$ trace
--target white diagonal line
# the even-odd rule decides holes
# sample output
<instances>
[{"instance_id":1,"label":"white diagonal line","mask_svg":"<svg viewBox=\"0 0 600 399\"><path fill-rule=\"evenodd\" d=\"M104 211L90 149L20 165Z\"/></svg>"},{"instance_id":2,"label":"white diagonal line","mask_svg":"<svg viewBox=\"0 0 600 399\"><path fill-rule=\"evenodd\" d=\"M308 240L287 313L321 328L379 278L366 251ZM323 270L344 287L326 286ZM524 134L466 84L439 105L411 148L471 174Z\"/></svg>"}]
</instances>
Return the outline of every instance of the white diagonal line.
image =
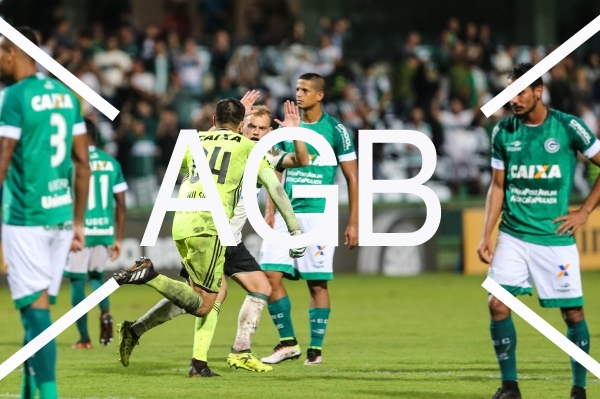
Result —
<instances>
[{"instance_id":1,"label":"white diagonal line","mask_svg":"<svg viewBox=\"0 0 600 399\"><path fill-rule=\"evenodd\" d=\"M481 286L497 298L556 345L597 377L600 378L600 364L552 326L530 309L524 304L496 282L492 278L488 277Z\"/></svg>"},{"instance_id":2,"label":"white diagonal line","mask_svg":"<svg viewBox=\"0 0 600 399\"><path fill-rule=\"evenodd\" d=\"M20 33L2 18L0 18L0 33L12 42L50 72L58 79L77 93L84 99L105 115L109 120L114 120L119 113L119 111L98 94L42 50Z\"/></svg>"},{"instance_id":3,"label":"white diagonal line","mask_svg":"<svg viewBox=\"0 0 600 399\"><path fill-rule=\"evenodd\" d=\"M27 360L48 343L75 322L82 316L87 313L107 297L120 287L114 278L111 278L81 302L26 345L0 365L0 380L6 376L21 364Z\"/></svg>"},{"instance_id":4,"label":"white diagonal line","mask_svg":"<svg viewBox=\"0 0 600 399\"><path fill-rule=\"evenodd\" d=\"M506 88L481 108L486 117L489 117L528 86L576 49L600 30L600 15L537 64L530 70Z\"/></svg>"}]
</instances>

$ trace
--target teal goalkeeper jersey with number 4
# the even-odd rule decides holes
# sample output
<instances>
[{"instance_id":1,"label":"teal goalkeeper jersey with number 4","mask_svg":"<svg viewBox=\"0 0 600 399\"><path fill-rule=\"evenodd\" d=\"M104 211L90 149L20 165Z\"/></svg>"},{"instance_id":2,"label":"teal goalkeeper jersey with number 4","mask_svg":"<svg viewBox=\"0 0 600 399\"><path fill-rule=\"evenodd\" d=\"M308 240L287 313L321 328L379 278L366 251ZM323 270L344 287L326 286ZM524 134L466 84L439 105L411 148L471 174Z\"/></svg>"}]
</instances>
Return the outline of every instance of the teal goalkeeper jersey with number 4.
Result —
<instances>
[{"instance_id":1,"label":"teal goalkeeper jersey with number 4","mask_svg":"<svg viewBox=\"0 0 600 399\"><path fill-rule=\"evenodd\" d=\"M553 246L571 245L575 243L575 237L554 233L559 224L553 224L553 220L568 213L569 200L571 195L578 151L590 158L600 151L600 142L579 118L556 110L549 110L546 119L541 125L532 127L524 124L520 119L512 116L498 123L492 132L492 168L505 170L505 193L500 230L524 241L540 245Z\"/></svg>"},{"instance_id":2,"label":"teal goalkeeper jersey with number 4","mask_svg":"<svg viewBox=\"0 0 600 399\"><path fill-rule=\"evenodd\" d=\"M285 174L284 187L293 207L294 213L323 213L325 208L325 198L292 198L292 189L293 185L333 185L339 165L325 166L315 148L306 143L310 159L309 165L302 168L286 169ZM329 114L324 113L318 122L309 124L301 122L300 126L314 131L322 135L333 149L338 162L342 162L355 160L356 156L353 141L345 127ZM295 151L293 141L284 141L274 147L287 153Z\"/></svg>"},{"instance_id":3,"label":"teal goalkeeper jersey with number 4","mask_svg":"<svg viewBox=\"0 0 600 399\"><path fill-rule=\"evenodd\" d=\"M48 78L41 74L34 74L3 90L0 94L0 136L18 140L3 187L3 224L26 226L43 226L58 225L73 220L73 205L69 179L73 136L86 133L79 101L73 92L56 79Z\"/></svg>"},{"instance_id":4,"label":"teal goalkeeper jersey with number 4","mask_svg":"<svg viewBox=\"0 0 600 399\"><path fill-rule=\"evenodd\" d=\"M89 157L91 173L87 206L84 222L84 230L87 247L102 245L108 246L114 244L114 213L115 211L114 194L125 192L128 187L125 181L120 164L115 159L105 152L98 149L93 146L89 148Z\"/></svg>"}]
</instances>

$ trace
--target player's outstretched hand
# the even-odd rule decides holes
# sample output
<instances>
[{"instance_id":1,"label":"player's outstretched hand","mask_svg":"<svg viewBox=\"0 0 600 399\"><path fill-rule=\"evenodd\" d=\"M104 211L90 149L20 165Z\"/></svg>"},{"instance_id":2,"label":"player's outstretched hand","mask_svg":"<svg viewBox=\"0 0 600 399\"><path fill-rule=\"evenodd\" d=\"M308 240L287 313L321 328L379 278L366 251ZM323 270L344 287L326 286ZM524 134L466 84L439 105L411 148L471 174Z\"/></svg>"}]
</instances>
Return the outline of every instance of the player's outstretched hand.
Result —
<instances>
[{"instance_id":1,"label":"player's outstretched hand","mask_svg":"<svg viewBox=\"0 0 600 399\"><path fill-rule=\"evenodd\" d=\"M358 228L357 224L353 223L349 223L345 231L345 245L348 245L348 249L351 250L358 245Z\"/></svg>"},{"instance_id":2,"label":"player's outstretched hand","mask_svg":"<svg viewBox=\"0 0 600 399\"><path fill-rule=\"evenodd\" d=\"M113 245L110 248L110 257L113 262L117 259L118 259L121 253L121 242L119 241L115 241Z\"/></svg>"},{"instance_id":3,"label":"player's outstretched hand","mask_svg":"<svg viewBox=\"0 0 600 399\"><path fill-rule=\"evenodd\" d=\"M253 106L260 96L260 92L257 90L253 90L245 93L245 94L240 101L244 106L245 108L245 116L248 116L253 114L257 112L257 111L252 109Z\"/></svg>"},{"instance_id":4,"label":"player's outstretched hand","mask_svg":"<svg viewBox=\"0 0 600 399\"><path fill-rule=\"evenodd\" d=\"M274 121L282 127L300 127L300 113L298 108L296 104L289 100L284 103L284 121L277 120L279 119L274 119Z\"/></svg>"},{"instance_id":5,"label":"player's outstretched hand","mask_svg":"<svg viewBox=\"0 0 600 399\"><path fill-rule=\"evenodd\" d=\"M72 252L76 252L80 251L84 248L85 242L85 238L83 226L78 224L74 224L73 228L74 232L74 234L71 246L71 250Z\"/></svg>"},{"instance_id":6,"label":"player's outstretched hand","mask_svg":"<svg viewBox=\"0 0 600 399\"><path fill-rule=\"evenodd\" d=\"M587 220L589 213L581 209L575 211L571 211L566 215L556 218L553 222L554 224L562 222L555 231L557 234L564 235L566 232L568 236L574 235L578 228L582 226Z\"/></svg>"},{"instance_id":7,"label":"player's outstretched hand","mask_svg":"<svg viewBox=\"0 0 600 399\"><path fill-rule=\"evenodd\" d=\"M492 245L491 244L491 240L488 238L482 238L482 239L478 247L477 252L480 260L486 264L490 264L492 259L493 253Z\"/></svg>"}]
</instances>

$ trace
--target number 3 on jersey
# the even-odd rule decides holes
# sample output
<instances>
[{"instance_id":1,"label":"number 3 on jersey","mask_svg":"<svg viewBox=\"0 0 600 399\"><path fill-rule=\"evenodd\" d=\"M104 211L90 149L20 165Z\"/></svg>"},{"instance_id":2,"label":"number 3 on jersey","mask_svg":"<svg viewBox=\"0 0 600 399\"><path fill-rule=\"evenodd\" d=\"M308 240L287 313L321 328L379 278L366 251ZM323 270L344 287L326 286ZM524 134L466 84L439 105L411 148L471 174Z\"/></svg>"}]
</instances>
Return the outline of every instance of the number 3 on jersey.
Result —
<instances>
[{"instance_id":1,"label":"number 3 on jersey","mask_svg":"<svg viewBox=\"0 0 600 399\"><path fill-rule=\"evenodd\" d=\"M217 184L224 184L225 182L229 164L231 156L231 152L224 152L221 162L220 169L215 169L217 159L221 150L221 147L215 147L211 155L210 159L209 164L212 174L219 176L218 177ZM190 183L196 183L199 179L195 164L193 164L192 169L190 173ZM208 157L209 155L208 149L204 148L205 155Z\"/></svg>"},{"instance_id":2,"label":"number 3 on jersey","mask_svg":"<svg viewBox=\"0 0 600 399\"><path fill-rule=\"evenodd\" d=\"M50 119L50 125L54 127L57 130L50 137L50 143L52 147L54 147L56 152L51 156L51 167L54 168L62 164L65 158L66 154L67 123L62 115L58 113L52 113Z\"/></svg>"}]
</instances>

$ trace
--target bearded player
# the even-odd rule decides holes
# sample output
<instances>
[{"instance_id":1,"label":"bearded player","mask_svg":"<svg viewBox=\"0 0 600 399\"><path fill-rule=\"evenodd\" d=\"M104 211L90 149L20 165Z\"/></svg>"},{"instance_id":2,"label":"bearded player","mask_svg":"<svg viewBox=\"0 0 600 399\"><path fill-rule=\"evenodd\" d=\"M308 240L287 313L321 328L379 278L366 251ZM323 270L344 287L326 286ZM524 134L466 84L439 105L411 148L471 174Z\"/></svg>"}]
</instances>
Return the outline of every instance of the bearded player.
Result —
<instances>
[{"instance_id":1,"label":"bearded player","mask_svg":"<svg viewBox=\"0 0 600 399\"><path fill-rule=\"evenodd\" d=\"M580 208L570 213L568 207L578 152L582 153L596 165L600 165L600 143L579 118L556 110L548 109L541 101L543 89L543 79L539 78L510 101L514 115L498 123L493 132L491 165L493 172L492 182L487 196L483 236L478 248L478 255L483 262L491 264L488 275L513 295L531 295L533 282L537 291L540 305L546 308L559 308L567 326L567 337L585 352L589 353L590 336L583 311L584 304L579 264L579 255L575 242L574 234L585 222L600 200L600 184L598 179L590 194ZM502 385L492 399L521 399L517 381L516 352L517 339L510 309L491 294L488 301L491 318L490 330L502 377ZM571 399L586 399L586 369L571 358L572 378ZM531 64L519 64L509 73L509 85L533 68ZM496 248L492 251L491 234L502 212L502 217Z\"/></svg>"}]
</instances>

